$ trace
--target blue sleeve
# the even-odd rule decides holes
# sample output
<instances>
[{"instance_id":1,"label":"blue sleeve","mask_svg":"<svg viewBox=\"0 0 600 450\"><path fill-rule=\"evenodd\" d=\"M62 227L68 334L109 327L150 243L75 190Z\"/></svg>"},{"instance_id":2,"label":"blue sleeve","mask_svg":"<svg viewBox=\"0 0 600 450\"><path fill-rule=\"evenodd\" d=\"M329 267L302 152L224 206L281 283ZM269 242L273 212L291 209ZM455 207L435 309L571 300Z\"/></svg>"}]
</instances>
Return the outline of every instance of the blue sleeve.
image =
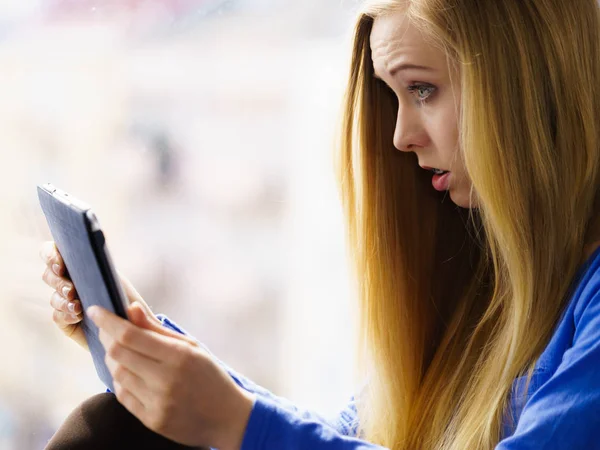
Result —
<instances>
[{"instance_id":1,"label":"blue sleeve","mask_svg":"<svg viewBox=\"0 0 600 450\"><path fill-rule=\"evenodd\" d=\"M552 377L535 391L524 406L514 434L497 445L496 450L548 450L569 448L574 449L600 449L600 292L591 292L587 301L581 298L581 307L574 315L576 331L574 335L572 346L565 352L561 363Z\"/></svg>"},{"instance_id":2,"label":"blue sleeve","mask_svg":"<svg viewBox=\"0 0 600 450\"><path fill-rule=\"evenodd\" d=\"M230 375L239 386L255 394L256 398L246 429L241 450L387 450L382 447L351 437L357 434L357 413L354 398L334 420L328 420L313 412L299 409L288 400L277 396L237 373L215 357L203 344L199 343ZM185 330L165 316L158 314L158 318L164 326L174 331L192 337Z\"/></svg>"},{"instance_id":3,"label":"blue sleeve","mask_svg":"<svg viewBox=\"0 0 600 450\"><path fill-rule=\"evenodd\" d=\"M214 359L231 377L239 386L260 398L269 400L270 404L276 404L281 410L285 410L294 414L297 418L318 423L324 426L331 428L336 432L343 435L352 436L356 435L358 426L357 413L354 399L352 398L348 405L334 418L326 418L315 412L300 408L287 399L277 396L238 373L214 356L206 346L196 340ZM174 331L191 337L192 336L177 324L164 315L158 313L157 317L164 326Z\"/></svg>"},{"instance_id":4,"label":"blue sleeve","mask_svg":"<svg viewBox=\"0 0 600 450\"><path fill-rule=\"evenodd\" d=\"M292 412L265 398L257 397L248 423L242 445L241 450L380 450L385 448L358 439L342 435L330 427L324 425L320 422L301 417Z\"/></svg>"}]
</instances>

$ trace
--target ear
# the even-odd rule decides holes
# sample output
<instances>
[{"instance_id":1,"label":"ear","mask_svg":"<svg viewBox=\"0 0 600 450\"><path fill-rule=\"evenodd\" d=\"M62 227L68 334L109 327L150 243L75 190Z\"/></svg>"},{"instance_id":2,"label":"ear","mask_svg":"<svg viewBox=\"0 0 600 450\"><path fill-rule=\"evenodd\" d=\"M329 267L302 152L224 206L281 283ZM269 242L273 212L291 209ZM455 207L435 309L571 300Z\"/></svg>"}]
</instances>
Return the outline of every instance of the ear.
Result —
<instances>
[{"instance_id":1,"label":"ear","mask_svg":"<svg viewBox=\"0 0 600 450\"><path fill-rule=\"evenodd\" d=\"M133 302L129 307L127 312L130 322L139 327L145 329L170 337L187 342L194 345L199 345L193 338L176 332L163 326L154 316L150 317L142 305L138 302Z\"/></svg>"}]
</instances>

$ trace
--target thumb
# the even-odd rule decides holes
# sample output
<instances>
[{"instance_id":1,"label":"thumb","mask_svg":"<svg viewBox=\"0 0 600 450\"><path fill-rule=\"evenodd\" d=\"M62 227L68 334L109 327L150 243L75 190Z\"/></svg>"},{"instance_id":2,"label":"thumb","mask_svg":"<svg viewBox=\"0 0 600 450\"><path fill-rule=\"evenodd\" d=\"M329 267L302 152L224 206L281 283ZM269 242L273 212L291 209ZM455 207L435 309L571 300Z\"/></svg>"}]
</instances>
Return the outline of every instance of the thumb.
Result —
<instances>
[{"instance_id":1,"label":"thumb","mask_svg":"<svg viewBox=\"0 0 600 450\"><path fill-rule=\"evenodd\" d=\"M144 307L137 302L133 302L128 309L128 316L131 323L141 328L149 330L165 336L181 340L197 345L195 340L185 335L176 332L163 326L157 319L148 315Z\"/></svg>"},{"instance_id":2,"label":"thumb","mask_svg":"<svg viewBox=\"0 0 600 450\"><path fill-rule=\"evenodd\" d=\"M129 320L138 327L151 330L155 330L160 326L151 321L148 316L142 305L136 302L132 302L128 308L128 312L127 310Z\"/></svg>"}]
</instances>

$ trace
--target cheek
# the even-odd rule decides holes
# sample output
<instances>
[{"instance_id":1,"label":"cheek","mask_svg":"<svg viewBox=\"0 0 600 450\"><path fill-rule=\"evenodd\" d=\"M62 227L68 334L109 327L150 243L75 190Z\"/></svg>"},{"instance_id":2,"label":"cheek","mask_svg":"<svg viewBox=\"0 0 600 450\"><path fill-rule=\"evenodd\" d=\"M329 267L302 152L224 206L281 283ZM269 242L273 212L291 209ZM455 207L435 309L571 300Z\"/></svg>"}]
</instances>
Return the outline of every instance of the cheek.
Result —
<instances>
[{"instance_id":1,"label":"cheek","mask_svg":"<svg viewBox=\"0 0 600 450\"><path fill-rule=\"evenodd\" d=\"M476 192L474 192L473 199L470 201L470 195L472 183L463 165L462 164L452 171L449 192L451 200L457 205L464 208L477 208L478 202Z\"/></svg>"},{"instance_id":2,"label":"cheek","mask_svg":"<svg viewBox=\"0 0 600 450\"><path fill-rule=\"evenodd\" d=\"M460 153L458 148L459 134L456 118L453 114L440 114L428 120L428 133L434 146L437 151L437 160L444 165L445 168L453 171L459 169L455 166L460 162Z\"/></svg>"},{"instance_id":3,"label":"cheek","mask_svg":"<svg viewBox=\"0 0 600 450\"><path fill-rule=\"evenodd\" d=\"M435 134L436 147L440 153L439 156L447 165L459 159L458 148L459 137L458 114L459 110L455 104L452 96L442 94L438 100L438 103L432 109L433 114L430 118L430 131Z\"/></svg>"}]
</instances>

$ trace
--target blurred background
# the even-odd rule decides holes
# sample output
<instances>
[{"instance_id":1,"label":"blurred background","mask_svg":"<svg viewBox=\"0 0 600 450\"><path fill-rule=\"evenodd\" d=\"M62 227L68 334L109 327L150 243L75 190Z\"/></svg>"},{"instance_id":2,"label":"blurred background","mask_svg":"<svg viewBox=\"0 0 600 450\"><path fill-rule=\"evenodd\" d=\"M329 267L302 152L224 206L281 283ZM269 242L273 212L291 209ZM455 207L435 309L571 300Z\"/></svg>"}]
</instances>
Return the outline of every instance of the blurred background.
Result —
<instances>
[{"instance_id":1,"label":"blurred background","mask_svg":"<svg viewBox=\"0 0 600 450\"><path fill-rule=\"evenodd\" d=\"M341 408L353 392L353 311L341 215L334 176L333 147L349 62L351 30L358 5L356 0L0 0L0 166L3 171L0 210L0 362L0 449L41 449L72 409L86 398L105 389L95 374L90 356L58 331L51 320L50 289L41 280L44 266L38 254L41 243L51 238L37 199L36 184L50 182L92 205L102 223L115 264L133 283L156 313L165 313L209 347L221 360L274 392L329 416Z\"/></svg>"}]
</instances>

